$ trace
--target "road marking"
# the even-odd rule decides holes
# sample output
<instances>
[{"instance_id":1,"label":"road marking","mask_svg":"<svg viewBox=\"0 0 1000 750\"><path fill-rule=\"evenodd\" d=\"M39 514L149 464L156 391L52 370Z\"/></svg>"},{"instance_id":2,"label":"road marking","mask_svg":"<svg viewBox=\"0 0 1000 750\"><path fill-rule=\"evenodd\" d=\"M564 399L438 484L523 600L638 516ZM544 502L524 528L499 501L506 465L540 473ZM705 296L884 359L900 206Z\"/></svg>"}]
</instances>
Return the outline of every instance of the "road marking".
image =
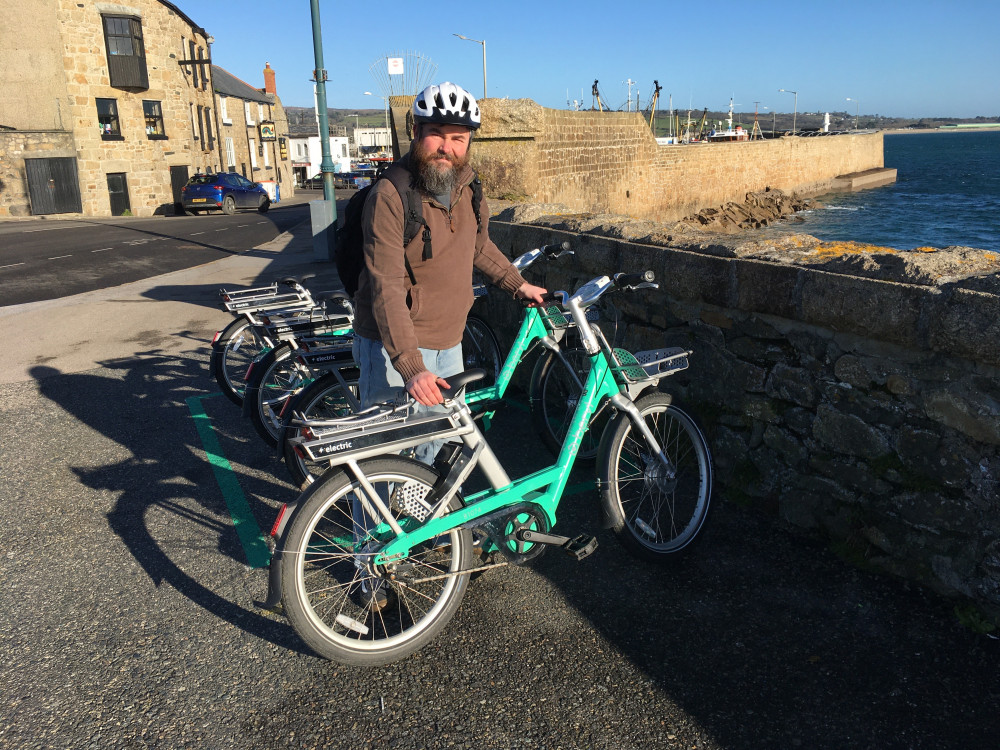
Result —
<instances>
[{"instance_id":1,"label":"road marking","mask_svg":"<svg viewBox=\"0 0 1000 750\"><path fill-rule=\"evenodd\" d=\"M20 265L24 265L26 263L22 262L11 264L0 266L0 269L15 267Z\"/></svg>"},{"instance_id":2,"label":"road marking","mask_svg":"<svg viewBox=\"0 0 1000 750\"><path fill-rule=\"evenodd\" d=\"M65 258L72 257L72 253L67 255L50 257L49 260L52 260Z\"/></svg>"},{"instance_id":3,"label":"road marking","mask_svg":"<svg viewBox=\"0 0 1000 750\"><path fill-rule=\"evenodd\" d=\"M109 247L108 248L104 248L92 250L91 252L94 253L108 251L112 250L114 248Z\"/></svg>"},{"instance_id":4,"label":"road marking","mask_svg":"<svg viewBox=\"0 0 1000 750\"><path fill-rule=\"evenodd\" d=\"M200 235L206 233L204 232L194 232L196 233L191 233L190 237L191 236Z\"/></svg>"},{"instance_id":5,"label":"road marking","mask_svg":"<svg viewBox=\"0 0 1000 750\"><path fill-rule=\"evenodd\" d=\"M228 507L234 526L244 550L247 561L251 568L263 568L268 566L270 561L270 552L265 539L254 517L234 470L224 455L212 424L205 411L202 402L202 398L210 398L221 394L211 394L207 396L190 396L186 400L205 452Z\"/></svg>"},{"instance_id":6,"label":"road marking","mask_svg":"<svg viewBox=\"0 0 1000 750\"><path fill-rule=\"evenodd\" d=\"M228 228L219 228L221 229L217 229L214 231L219 232L228 231Z\"/></svg>"},{"instance_id":7,"label":"road marking","mask_svg":"<svg viewBox=\"0 0 1000 750\"><path fill-rule=\"evenodd\" d=\"M237 225L237 228L244 228L250 225Z\"/></svg>"},{"instance_id":8,"label":"road marking","mask_svg":"<svg viewBox=\"0 0 1000 750\"><path fill-rule=\"evenodd\" d=\"M76 228L80 225L72 225L70 226L59 226L30 229L22 230L23 233L30 233L48 231L52 231L71 228Z\"/></svg>"}]
</instances>

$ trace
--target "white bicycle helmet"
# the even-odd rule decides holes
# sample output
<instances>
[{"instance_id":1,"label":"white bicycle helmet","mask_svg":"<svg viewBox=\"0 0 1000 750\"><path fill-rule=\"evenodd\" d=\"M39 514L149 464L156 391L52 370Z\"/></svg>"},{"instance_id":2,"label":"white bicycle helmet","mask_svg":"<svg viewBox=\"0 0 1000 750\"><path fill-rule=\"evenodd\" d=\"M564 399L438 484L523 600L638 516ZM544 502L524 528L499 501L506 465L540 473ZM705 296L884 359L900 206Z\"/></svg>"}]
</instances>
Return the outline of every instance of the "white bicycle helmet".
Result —
<instances>
[{"instance_id":1,"label":"white bicycle helmet","mask_svg":"<svg viewBox=\"0 0 1000 750\"><path fill-rule=\"evenodd\" d=\"M429 85L415 98L412 110L414 123L432 123L458 125L475 130L480 127L480 110L474 97L461 87L450 82L445 82L439 85Z\"/></svg>"}]
</instances>

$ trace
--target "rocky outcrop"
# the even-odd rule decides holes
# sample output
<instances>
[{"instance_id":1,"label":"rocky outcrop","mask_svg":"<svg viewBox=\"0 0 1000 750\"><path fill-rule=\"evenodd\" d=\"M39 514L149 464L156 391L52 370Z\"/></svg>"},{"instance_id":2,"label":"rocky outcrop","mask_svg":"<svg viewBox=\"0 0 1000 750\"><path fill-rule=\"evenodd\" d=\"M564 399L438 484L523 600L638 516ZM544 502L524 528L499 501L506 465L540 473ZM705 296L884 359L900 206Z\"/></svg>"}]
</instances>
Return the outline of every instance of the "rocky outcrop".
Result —
<instances>
[{"instance_id":1,"label":"rocky outcrop","mask_svg":"<svg viewBox=\"0 0 1000 750\"><path fill-rule=\"evenodd\" d=\"M774 188L767 188L763 191L749 192L742 203L730 202L721 207L705 209L678 222L678 226L710 232L729 234L740 232L750 229L759 229L809 207L811 202Z\"/></svg>"}]
</instances>

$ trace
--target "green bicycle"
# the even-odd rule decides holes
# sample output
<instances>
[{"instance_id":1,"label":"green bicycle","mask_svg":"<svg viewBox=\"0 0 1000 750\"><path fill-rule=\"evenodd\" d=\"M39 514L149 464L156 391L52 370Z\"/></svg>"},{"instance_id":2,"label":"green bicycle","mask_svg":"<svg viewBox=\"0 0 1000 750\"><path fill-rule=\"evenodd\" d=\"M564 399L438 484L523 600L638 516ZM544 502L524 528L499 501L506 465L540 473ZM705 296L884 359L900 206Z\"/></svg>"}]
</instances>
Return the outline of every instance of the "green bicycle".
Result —
<instances>
[{"instance_id":1,"label":"green bicycle","mask_svg":"<svg viewBox=\"0 0 1000 750\"><path fill-rule=\"evenodd\" d=\"M282 602L293 627L308 645L323 657L350 664L373 665L399 660L429 643L450 621L465 594L470 575L488 566L473 566L474 544L497 550L502 560L494 565L526 563L552 545L581 560L595 550L596 538L584 534L571 538L552 533L560 501L589 419L606 400L616 412L604 429L598 456L598 480L605 521L628 550L649 561L668 561L684 553L698 537L709 512L713 474L708 444L694 417L655 386L662 378L688 367L689 352L678 348L637 353L612 348L585 313L604 293L654 287L652 273L595 278L571 295L558 291L560 317L571 317L590 360L586 381L555 464L513 480L506 473L459 394L483 374L475 369L450 378L453 394L442 413L415 413L412 401L378 405L359 414L309 425L309 434L298 438L295 450L334 466L292 503L283 506L271 532L277 542L269 573L268 608ZM390 453L439 437L447 440L432 467ZM463 498L460 487L477 466L491 487ZM351 507L358 502L375 522L362 530ZM363 593L379 586L389 595L378 607Z\"/></svg>"}]
</instances>

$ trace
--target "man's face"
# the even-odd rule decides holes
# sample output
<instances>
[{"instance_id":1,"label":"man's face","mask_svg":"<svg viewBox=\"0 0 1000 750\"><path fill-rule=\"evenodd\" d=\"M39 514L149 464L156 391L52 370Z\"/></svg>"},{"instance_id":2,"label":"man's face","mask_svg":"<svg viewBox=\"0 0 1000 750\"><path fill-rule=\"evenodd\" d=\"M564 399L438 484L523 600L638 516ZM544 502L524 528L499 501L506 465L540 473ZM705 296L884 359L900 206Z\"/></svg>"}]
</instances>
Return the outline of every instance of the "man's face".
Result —
<instances>
[{"instance_id":1,"label":"man's face","mask_svg":"<svg viewBox=\"0 0 1000 750\"><path fill-rule=\"evenodd\" d=\"M421 166L425 165L439 173L444 173L450 170L456 171L467 163L471 132L468 128L456 125L429 123L421 123L417 134L416 149L417 159Z\"/></svg>"}]
</instances>

